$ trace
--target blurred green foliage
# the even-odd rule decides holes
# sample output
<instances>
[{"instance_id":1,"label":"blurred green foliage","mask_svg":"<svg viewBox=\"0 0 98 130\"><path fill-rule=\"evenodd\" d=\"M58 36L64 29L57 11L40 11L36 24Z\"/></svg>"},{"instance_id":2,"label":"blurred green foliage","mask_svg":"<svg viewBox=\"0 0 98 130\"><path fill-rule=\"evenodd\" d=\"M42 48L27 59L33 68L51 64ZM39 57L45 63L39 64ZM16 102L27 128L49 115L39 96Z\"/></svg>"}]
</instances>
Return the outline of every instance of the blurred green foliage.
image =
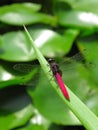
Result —
<instances>
[{"instance_id":1,"label":"blurred green foliage","mask_svg":"<svg viewBox=\"0 0 98 130\"><path fill-rule=\"evenodd\" d=\"M79 56L79 62L71 61L66 64L66 63L60 68L67 69L63 73L63 78L68 87L98 116L98 101L97 103L98 95L98 79L97 81L98 73L98 36L97 38L98 32L98 0L84 0L80 1L72 0L55 0L51 1L47 0L47 3L39 2L39 4L29 3L18 3L2 6L0 8L0 59L0 110L0 129L3 130L13 129L14 128L18 130L32 130L30 129L39 130L45 130L50 128L52 123L63 125L79 125L80 123L70 110L64 105L62 101L54 91L51 87L47 80L41 76L41 78L36 76L37 69L36 71L34 66L33 69L30 73L23 73L22 68L20 69L21 71L19 72L13 68L14 65L22 62L24 65L30 63L35 65L36 56L31 46L28 41L23 29L23 24L27 25L27 27L35 43L40 49L43 54L46 58L51 57L56 58L60 63L62 60L68 53L70 55L79 51L82 53ZM86 49L88 53L85 53L84 49ZM41 71L37 66L38 72Z\"/></svg>"}]
</instances>

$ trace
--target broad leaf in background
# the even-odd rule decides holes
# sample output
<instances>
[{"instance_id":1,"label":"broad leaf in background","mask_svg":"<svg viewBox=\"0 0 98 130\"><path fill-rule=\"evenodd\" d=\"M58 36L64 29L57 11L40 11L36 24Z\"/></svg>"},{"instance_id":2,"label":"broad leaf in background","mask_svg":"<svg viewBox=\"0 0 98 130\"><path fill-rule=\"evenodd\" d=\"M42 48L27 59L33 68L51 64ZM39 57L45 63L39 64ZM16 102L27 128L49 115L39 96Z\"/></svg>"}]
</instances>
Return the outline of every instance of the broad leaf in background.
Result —
<instances>
[{"instance_id":1,"label":"broad leaf in background","mask_svg":"<svg viewBox=\"0 0 98 130\"><path fill-rule=\"evenodd\" d=\"M62 1L58 1L60 2L56 3L55 8L55 14L57 15L59 24L66 27L74 27L80 29L86 29L95 30L93 29L98 28L97 25L98 27L98 15L97 13L89 12L78 10L72 9L69 7L70 8L66 7L66 4L67 6L66 2ZM65 5L65 8L64 6Z\"/></svg>"},{"instance_id":2,"label":"broad leaf in background","mask_svg":"<svg viewBox=\"0 0 98 130\"><path fill-rule=\"evenodd\" d=\"M31 78L32 80L38 70L38 68L34 68L29 72L31 73L22 73L18 71L15 71L13 67L14 67L15 63L1 61L0 64L0 75L1 73L0 80L0 89L4 87L9 87L9 85L20 84L24 84L24 83L29 81Z\"/></svg>"},{"instance_id":3,"label":"broad leaf in background","mask_svg":"<svg viewBox=\"0 0 98 130\"><path fill-rule=\"evenodd\" d=\"M51 24L55 25L56 23L56 19L53 17L49 15L42 13L36 13L40 10L41 6L41 5L34 4L30 3L25 3L21 4L14 4L7 6L1 7L0 10L0 21L8 24L22 26L20 25L26 24L24 25L29 24L42 22L41 23Z\"/></svg>"},{"instance_id":4,"label":"broad leaf in background","mask_svg":"<svg viewBox=\"0 0 98 130\"><path fill-rule=\"evenodd\" d=\"M98 0L86 0L78 1L66 0L65 3L67 1L72 7L74 9L80 11L84 11L88 12L97 13L98 15L98 9L97 4L98 6Z\"/></svg>"},{"instance_id":5,"label":"broad leaf in background","mask_svg":"<svg viewBox=\"0 0 98 130\"><path fill-rule=\"evenodd\" d=\"M33 29L32 27L32 31L30 28L30 32L33 39L34 38L35 43L42 51L45 56L52 56L52 57L57 55L61 56L65 54L66 53L68 53L72 46L74 40L77 36L78 34L78 30L72 30L70 29L65 32L64 36L62 36L59 34L49 29ZM2 42L1 47L4 51L5 52L1 55L0 56L1 59L9 61L29 61L35 59L35 54L31 45L30 43L29 45L28 39L24 33L25 32L19 31L15 32L13 32L4 34L2 37ZM6 44L8 45L6 48Z\"/></svg>"},{"instance_id":6,"label":"broad leaf in background","mask_svg":"<svg viewBox=\"0 0 98 130\"><path fill-rule=\"evenodd\" d=\"M34 109L30 102L30 98L29 97L26 93L24 89L22 87L18 89L18 86L14 87L2 89L2 91L0 91L0 129L5 130L20 126L25 125L26 121L27 123L28 121L31 117L32 116L34 115Z\"/></svg>"}]
</instances>

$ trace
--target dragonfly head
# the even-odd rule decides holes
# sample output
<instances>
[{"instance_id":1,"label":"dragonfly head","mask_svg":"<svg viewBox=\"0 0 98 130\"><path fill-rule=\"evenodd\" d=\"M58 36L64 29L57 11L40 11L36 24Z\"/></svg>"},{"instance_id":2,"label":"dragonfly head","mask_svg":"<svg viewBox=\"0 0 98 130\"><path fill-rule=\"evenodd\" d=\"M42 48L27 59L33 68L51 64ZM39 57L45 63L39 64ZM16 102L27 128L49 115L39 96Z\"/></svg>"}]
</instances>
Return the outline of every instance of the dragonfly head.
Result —
<instances>
[{"instance_id":1,"label":"dragonfly head","mask_svg":"<svg viewBox=\"0 0 98 130\"><path fill-rule=\"evenodd\" d=\"M49 57L48 62L51 63L55 62L55 60L51 58L50 59Z\"/></svg>"}]
</instances>

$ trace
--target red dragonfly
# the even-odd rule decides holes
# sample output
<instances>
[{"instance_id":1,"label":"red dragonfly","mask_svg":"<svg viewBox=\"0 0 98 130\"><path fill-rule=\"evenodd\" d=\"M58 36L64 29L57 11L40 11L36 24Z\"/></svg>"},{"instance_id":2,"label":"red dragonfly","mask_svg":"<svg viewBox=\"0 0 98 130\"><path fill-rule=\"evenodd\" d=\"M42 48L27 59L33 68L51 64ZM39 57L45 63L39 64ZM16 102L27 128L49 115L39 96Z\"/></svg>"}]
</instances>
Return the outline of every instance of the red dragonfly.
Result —
<instances>
[{"instance_id":1,"label":"red dragonfly","mask_svg":"<svg viewBox=\"0 0 98 130\"><path fill-rule=\"evenodd\" d=\"M69 99L69 95L65 85L64 84L62 78L62 72L57 64L54 59L49 59L48 61L50 65L51 71L52 69L53 75L54 75L59 86L64 96L67 100L71 100Z\"/></svg>"},{"instance_id":2,"label":"red dragonfly","mask_svg":"<svg viewBox=\"0 0 98 130\"><path fill-rule=\"evenodd\" d=\"M62 79L62 72L59 67L57 63L56 63L54 59L50 58L51 59L48 59L49 64L54 76L55 76L55 78L64 96L67 100L70 100L70 98L67 90L65 85L64 84L63 80ZM33 69L31 68L34 68L34 65L28 64L16 64L15 66L14 64L14 69L22 72L29 72ZM64 62L63 60L63 65L65 62L65 65L71 61L75 60L74 61L84 62L85 58L84 60L83 54L82 56L80 51L79 53L78 53L70 58L66 60L66 58ZM90 65L91 68L93 64L91 63L88 64L88 63L85 65ZM86 51L86 55L87 54L86 50L84 50L84 54ZM68 68L66 69L70 69L72 68Z\"/></svg>"}]
</instances>

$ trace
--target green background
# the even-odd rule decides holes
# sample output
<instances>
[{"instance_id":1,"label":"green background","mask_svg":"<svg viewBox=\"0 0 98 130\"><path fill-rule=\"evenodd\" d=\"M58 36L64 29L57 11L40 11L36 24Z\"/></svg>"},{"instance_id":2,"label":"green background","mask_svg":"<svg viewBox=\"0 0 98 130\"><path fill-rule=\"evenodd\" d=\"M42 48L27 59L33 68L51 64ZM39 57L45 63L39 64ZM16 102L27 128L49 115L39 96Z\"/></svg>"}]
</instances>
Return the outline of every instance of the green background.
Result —
<instances>
[{"instance_id":1,"label":"green background","mask_svg":"<svg viewBox=\"0 0 98 130\"><path fill-rule=\"evenodd\" d=\"M60 65L63 71L63 79L65 83L97 116L98 114L98 79L97 81L98 73L98 33L97 31L98 27L98 0L84 0L80 1L70 0L48 0L46 1L26 2L22 2L16 1L16 3L12 3L2 2L2 6L0 8L0 68L0 129L3 130L15 129L18 130L32 130L62 129L63 127L67 129L67 125L72 126L81 125L78 119L73 114L65 105L52 88L48 81L45 77L43 73L38 74L41 70L40 67L37 63L35 54L32 47L29 43L26 35L23 28L23 24L25 24L35 43L40 49L44 56L47 58L51 57L56 59ZM18 64L21 66L14 70L14 66ZM30 64L36 64L39 66L34 66L33 69ZM28 73L29 68L28 70L27 66L33 70ZM72 57L70 58L67 60L68 57Z\"/></svg>"}]
</instances>

